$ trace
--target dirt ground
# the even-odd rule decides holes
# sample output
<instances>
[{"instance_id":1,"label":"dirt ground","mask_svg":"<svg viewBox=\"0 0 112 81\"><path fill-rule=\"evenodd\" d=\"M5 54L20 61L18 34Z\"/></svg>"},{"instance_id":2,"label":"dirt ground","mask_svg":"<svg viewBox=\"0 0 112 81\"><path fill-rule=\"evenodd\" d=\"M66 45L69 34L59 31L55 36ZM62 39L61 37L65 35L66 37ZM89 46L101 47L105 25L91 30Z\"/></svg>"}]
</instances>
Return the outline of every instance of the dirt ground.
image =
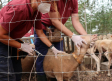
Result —
<instances>
[{"instance_id":1,"label":"dirt ground","mask_svg":"<svg viewBox=\"0 0 112 81\"><path fill-rule=\"evenodd\" d=\"M81 72L77 73L79 72L74 72L74 74L70 81L112 81L112 76L110 77L107 76L107 71L102 71L97 75L95 75L95 72L91 72L91 70L88 71L90 72ZM20 81L29 81L29 74L25 74L22 76L22 80ZM32 74L31 81L37 81L35 75L36 74ZM111 72L112 74L112 69ZM78 77L78 75L79 75L79 76Z\"/></svg>"},{"instance_id":2,"label":"dirt ground","mask_svg":"<svg viewBox=\"0 0 112 81\"><path fill-rule=\"evenodd\" d=\"M110 77L107 76L108 71L101 70L98 75L97 73L96 75L96 69L93 70L92 66L90 64L86 65L86 71L81 71L83 72L80 71L79 73L77 72L76 71L70 81L112 81L112 76ZM111 70L111 75L112 73L112 68ZM92 69L92 70L91 71L91 69ZM78 75L79 75L79 76L78 77Z\"/></svg>"},{"instance_id":3,"label":"dirt ground","mask_svg":"<svg viewBox=\"0 0 112 81\"><path fill-rule=\"evenodd\" d=\"M111 77L108 77L107 74L109 72L105 71L100 71L100 72L97 76L95 72L96 70L97 69L93 69L93 67L89 64L84 66L86 67L86 73L85 71L81 71L77 72L79 71L75 71L73 76L72 77L70 81L112 81L112 65L111 68ZM22 79L21 81L29 81L29 75L30 74L23 74ZM36 78L35 74L32 74L31 80L30 81L37 81ZM102 61L106 61L108 60L104 60Z\"/></svg>"},{"instance_id":4,"label":"dirt ground","mask_svg":"<svg viewBox=\"0 0 112 81\"><path fill-rule=\"evenodd\" d=\"M107 76L107 71L102 71L96 76L94 76L90 71L89 75L85 72L81 72L80 71L79 76L78 78L78 74L74 73L74 75L71 79L70 81L112 81L112 76L110 77ZM112 71L111 70L111 72L112 72Z\"/></svg>"},{"instance_id":5,"label":"dirt ground","mask_svg":"<svg viewBox=\"0 0 112 81\"><path fill-rule=\"evenodd\" d=\"M111 68L111 77L108 77L107 74L109 72L105 71L100 71L100 73L98 75L95 73L96 69L93 69L92 65L90 64L86 65L85 64L86 69L86 73L85 71L78 71L80 72L76 71L75 71L73 76L72 77L70 81L112 81L112 65ZM22 79L21 81L29 81L29 74L23 74ZM32 74L31 79L30 81L38 81L36 79L36 75L34 74ZM103 60L106 61L108 60Z\"/></svg>"}]
</instances>

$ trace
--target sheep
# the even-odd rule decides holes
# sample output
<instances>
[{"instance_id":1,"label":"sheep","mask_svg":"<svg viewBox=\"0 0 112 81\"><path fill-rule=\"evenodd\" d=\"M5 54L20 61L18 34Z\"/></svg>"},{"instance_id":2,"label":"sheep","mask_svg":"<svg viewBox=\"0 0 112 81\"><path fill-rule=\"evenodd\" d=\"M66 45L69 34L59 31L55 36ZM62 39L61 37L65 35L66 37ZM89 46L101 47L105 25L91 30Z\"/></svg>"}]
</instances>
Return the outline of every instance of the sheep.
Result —
<instances>
[{"instance_id":1,"label":"sheep","mask_svg":"<svg viewBox=\"0 0 112 81\"><path fill-rule=\"evenodd\" d=\"M109 48L111 41L112 43L112 40L105 39L103 40L99 40L95 41L94 49L91 50L91 51L93 55L92 57L94 58L97 64L97 75L99 73L100 69L100 65L101 57L104 51L104 54L109 61L110 56L109 58L108 53L108 46ZM99 52L99 56L97 57L95 56L94 51L97 49ZM110 76L109 72L108 71L108 76ZM90 52L89 51L89 53L90 53ZM99 58L98 59L98 57L99 57ZM96 64L95 63L95 65L96 65ZM108 64L108 66L109 66L109 65Z\"/></svg>"},{"instance_id":2,"label":"sheep","mask_svg":"<svg viewBox=\"0 0 112 81\"><path fill-rule=\"evenodd\" d=\"M92 58L94 58L96 62L95 65L97 64L97 72L96 73L98 74L100 70L100 65L101 57L104 51L104 54L108 60L109 61L108 66L108 70L110 67L110 60L111 56L110 58L111 54L110 56L111 52L108 56L108 47L110 47L110 42L111 44L112 40L110 40L112 37L111 38L112 35L111 34L107 34L107 39L105 34L103 37L103 40L99 40L95 41L95 43L93 47L87 50L87 53L90 54L91 54ZM96 48L99 52L98 58L95 54ZM112 76L110 74L110 71L108 71L108 76ZM99 39L101 37L100 35Z\"/></svg>"},{"instance_id":3,"label":"sheep","mask_svg":"<svg viewBox=\"0 0 112 81\"><path fill-rule=\"evenodd\" d=\"M97 70L96 74L98 74L100 71L100 58L99 58L95 55L96 49L99 47L97 47L99 43L101 40L97 40L97 42L96 40L94 46L88 49L87 52L87 53L91 55L91 57L95 60L94 69L96 65L97 63Z\"/></svg>"},{"instance_id":4,"label":"sheep","mask_svg":"<svg viewBox=\"0 0 112 81\"><path fill-rule=\"evenodd\" d=\"M104 54L108 60L109 62L110 60L110 56L108 54L110 46L111 47L110 43L111 45L112 40L104 39L106 40L102 40L99 44L97 49L98 49L100 55L100 59L103 53L104 51L105 53ZM110 76L110 73L108 71L108 76ZM109 54L111 54L110 52ZM108 64L108 66L109 66L109 65Z\"/></svg>"},{"instance_id":5,"label":"sheep","mask_svg":"<svg viewBox=\"0 0 112 81\"><path fill-rule=\"evenodd\" d=\"M101 36L100 34L98 37L98 40L102 40L103 38L102 34Z\"/></svg>"},{"instance_id":6,"label":"sheep","mask_svg":"<svg viewBox=\"0 0 112 81\"><path fill-rule=\"evenodd\" d=\"M95 68L97 63L97 71L96 74L98 74L100 70L100 59L101 59L101 54L100 53L98 57L95 55L95 53L98 48L99 43L102 41L102 38L104 40L106 39L106 35L100 35L98 36L98 40L97 41L96 40L94 46L90 48L87 50L87 54L90 54L92 58L95 60L95 63L93 67ZM98 58L99 57L99 58Z\"/></svg>"},{"instance_id":7,"label":"sheep","mask_svg":"<svg viewBox=\"0 0 112 81\"><path fill-rule=\"evenodd\" d=\"M108 58L108 76L111 76L110 69L112 57L112 41L111 41L109 46L108 47L108 52L107 50L106 54Z\"/></svg>"},{"instance_id":8,"label":"sheep","mask_svg":"<svg viewBox=\"0 0 112 81\"><path fill-rule=\"evenodd\" d=\"M103 35L103 40L108 38L107 37L106 35Z\"/></svg>"},{"instance_id":9,"label":"sheep","mask_svg":"<svg viewBox=\"0 0 112 81\"><path fill-rule=\"evenodd\" d=\"M26 57L21 59L22 68L22 72L30 72L34 63L35 57L27 55ZM32 46L35 48L35 45L33 44L29 44ZM33 55L36 56L36 54L37 53L33 52ZM26 69L26 67L27 67L27 68Z\"/></svg>"},{"instance_id":10,"label":"sheep","mask_svg":"<svg viewBox=\"0 0 112 81\"><path fill-rule=\"evenodd\" d=\"M63 54L58 54L58 58L55 58L53 53L52 50L49 49L47 54L44 59L43 63L43 67L46 75L51 78L56 78L57 80L58 81L62 81L64 80L69 81L73 74L73 71L77 69L75 68L77 68L80 63L81 65L82 59L83 61L84 55L85 55L87 50L90 46L90 42L92 41L96 41L96 35L90 35L86 36L82 36L82 37L87 43L87 45L83 44L82 48L81 46L80 49L80 53L78 56L78 49L75 47L76 48L72 54L73 55L68 55L67 53ZM90 39L91 37L91 41Z\"/></svg>"},{"instance_id":11,"label":"sheep","mask_svg":"<svg viewBox=\"0 0 112 81\"><path fill-rule=\"evenodd\" d=\"M107 34L107 39L108 39L112 40L112 34Z\"/></svg>"}]
</instances>

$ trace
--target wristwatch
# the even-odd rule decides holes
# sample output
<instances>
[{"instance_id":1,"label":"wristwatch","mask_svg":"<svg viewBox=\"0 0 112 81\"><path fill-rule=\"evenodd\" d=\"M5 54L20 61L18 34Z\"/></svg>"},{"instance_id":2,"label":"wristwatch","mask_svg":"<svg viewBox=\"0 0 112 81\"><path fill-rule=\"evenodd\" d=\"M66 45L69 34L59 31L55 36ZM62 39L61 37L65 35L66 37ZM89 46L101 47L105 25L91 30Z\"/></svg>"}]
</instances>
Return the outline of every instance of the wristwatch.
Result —
<instances>
[{"instance_id":1,"label":"wristwatch","mask_svg":"<svg viewBox=\"0 0 112 81\"><path fill-rule=\"evenodd\" d=\"M54 45L52 44L49 48L51 49Z\"/></svg>"}]
</instances>

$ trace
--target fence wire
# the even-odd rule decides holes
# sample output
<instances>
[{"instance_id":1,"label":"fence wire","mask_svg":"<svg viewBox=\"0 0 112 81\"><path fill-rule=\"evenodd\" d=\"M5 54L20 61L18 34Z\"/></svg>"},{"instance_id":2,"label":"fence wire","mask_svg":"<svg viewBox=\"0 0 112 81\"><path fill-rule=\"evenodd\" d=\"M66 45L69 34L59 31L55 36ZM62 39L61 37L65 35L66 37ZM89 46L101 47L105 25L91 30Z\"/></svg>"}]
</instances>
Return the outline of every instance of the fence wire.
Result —
<instances>
[{"instance_id":1,"label":"fence wire","mask_svg":"<svg viewBox=\"0 0 112 81\"><path fill-rule=\"evenodd\" d=\"M84 59L82 63L85 65L86 69L87 70L81 71L78 66L78 69L74 71L63 72L62 59L62 57L67 56L72 56L72 52L73 52L75 48L72 47L72 51L70 51L70 47L68 43L69 38L68 37L68 36L63 35L60 37L66 38L66 42L63 42L68 44L66 45L68 46L64 47L63 46L65 53L66 51L67 53L69 49L69 53L68 55L59 55L57 56L61 56L61 72L52 72L55 73L62 73L62 77L63 75L64 74L69 73L73 73L73 76L72 76L70 81L96 81L94 80L99 81L111 81L112 79L111 75L110 77L107 76L108 72L107 67L108 69L107 65L108 61L104 56L101 61L102 62L107 62L105 63L107 64L100 67L105 67L98 73L100 74L96 74L97 70L96 68L94 69L93 70L94 59L90 56L94 55L92 53L88 54L85 55L88 57L84 57ZM89 28L89 34L93 35L95 33L101 35L107 35L109 32L111 35L112 31L106 32L106 26L109 24L107 24L105 20L105 22L97 19L97 21L93 21L91 20L94 20L93 15L95 15L91 12L94 12L94 10L96 14L97 11L99 11L98 4L100 4L100 2L105 2L101 0L98 0L98 2L92 6L89 6L89 7L86 5L87 4L86 0L78 0L81 1L86 1L84 2L85 4L82 3L83 4L81 9L80 10L82 13L83 14L79 13L79 17L82 19L80 21L82 22L83 26L87 25L86 27L87 33ZM25 72L12 72L14 73L9 72L9 69L8 72L0 72L0 74L21 74L23 75L21 81L37 81L36 74L39 73L43 73L47 72L48 73L53 73L50 71L40 72L36 72L35 67L33 71ZM13 23L21 22L26 21L26 22L29 21L34 21L34 23L39 20L41 19L36 19L36 16L34 20L24 20L12 22L13 19L15 15L15 10L13 9L14 10L14 14L10 22L4 22L0 23L0 24L5 23L9 23L9 32L10 30L10 24ZM18 56L10 56L9 53L9 44L8 47L8 57L2 56L0 56L2 58L8 58L8 59L7 63L9 67L9 58L20 57L18 58L25 57L27 56L26 55ZM99 26L100 28L101 26L101 23L105 24L103 26L105 27L103 31L103 29L99 29L103 32L98 33L100 32L92 32L92 30L96 31L97 30L95 29L100 30L96 28ZM36 37L29 37L27 38L18 38L16 39L20 39L24 41L25 42L27 42L23 40L27 40L28 43L30 43L29 39L34 39L35 41ZM87 19L85 23L84 14L87 11L90 11L86 14L90 14L85 17L89 17L88 20ZM34 62L35 61L38 59L36 55L32 56L28 56L26 57L32 58L34 58ZM14 6L23 5L27 5L25 4L19 4L15 5L7 5L13 8ZM53 57L55 56L53 55L42 55L47 57L47 56L52 58ZM69 17L71 19L67 21L67 23L72 24L71 17ZM96 6L95 10L93 9L89 10L90 7L94 7L93 6ZM62 16L63 17L59 19L63 20L61 19L65 19L67 18L68 20L68 17L64 17ZM94 52L96 53L94 54L98 56L99 54L98 52ZM17 40L15 39L10 39L9 37L8 41L13 40ZM72 41L70 39L71 45L74 45ZM94 25L96 27L92 27L93 25L94 24L91 22L95 22L93 23L95 24L97 25ZM100 24L97 24L95 23L98 23L98 21L101 21ZM30 76L30 79L28 79L31 72L32 76ZM110 5L111 5L110 0L108 0L109 4ZM73 28L70 24L70 28L72 29ZM83 11L85 7L86 8L88 9L85 9L85 11ZM6 39L0 39L1 40L8 40ZM37 37L40 38L45 38L43 37ZM100 16L102 15L98 15L96 16ZM44 19L48 19L50 18L46 18ZM66 48L67 47L68 50L66 50ZM102 56L104 55L102 52ZM67 3L66 1L65 6ZM82 15L83 17L83 18L81 17ZM26 3L29 4L31 3ZM53 18L56 19L58 18ZM35 24L34 27L35 29ZM107 28L109 29L108 26ZM9 35L10 37L10 32ZM4 0L0 0L2 1ZM96 0L92 0L94 1ZM110 51L109 53L111 53ZM72 67L71 65L70 67ZM38 13L37 14L38 16ZM111 26L111 23L110 24ZM35 65L35 62L34 63Z\"/></svg>"}]
</instances>

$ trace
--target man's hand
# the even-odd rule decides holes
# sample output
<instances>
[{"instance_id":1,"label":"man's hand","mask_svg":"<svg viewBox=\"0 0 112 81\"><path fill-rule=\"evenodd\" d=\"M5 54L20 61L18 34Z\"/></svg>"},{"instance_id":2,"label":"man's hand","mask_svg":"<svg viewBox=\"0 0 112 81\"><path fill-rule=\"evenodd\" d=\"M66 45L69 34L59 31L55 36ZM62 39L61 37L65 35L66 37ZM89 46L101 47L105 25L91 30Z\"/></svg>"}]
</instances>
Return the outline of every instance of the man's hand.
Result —
<instances>
[{"instance_id":1,"label":"man's hand","mask_svg":"<svg viewBox=\"0 0 112 81\"><path fill-rule=\"evenodd\" d=\"M65 52L57 50L54 46L51 48L55 55L55 58L57 58L57 54L60 53L65 53Z\"/></svg>"},{"instance_id":2,"label":"man's hand","mask_svg":"<svg viewBox=\"0 0 112 81\"><path fill-rule=\"evenodd\" d=\"M75 44L78 49L79 49L79 48L83 43L88 44L84 41L86 40L83 40L80 36L73 34L71 38L72 40Z\"/></svg>"},{"instance_id":3,"label":"man's hand","mask_svg":"<svg viewBox=\"0 0 112 81\"><path fill-rule=\"evenodd\" d=\"M34 55L32 54L34 50L33 49L34 47L27 43L21 43L21 48L18 49L20 49L25 52L26 52L30 55Z\"/></svg>"}]
</instances>

